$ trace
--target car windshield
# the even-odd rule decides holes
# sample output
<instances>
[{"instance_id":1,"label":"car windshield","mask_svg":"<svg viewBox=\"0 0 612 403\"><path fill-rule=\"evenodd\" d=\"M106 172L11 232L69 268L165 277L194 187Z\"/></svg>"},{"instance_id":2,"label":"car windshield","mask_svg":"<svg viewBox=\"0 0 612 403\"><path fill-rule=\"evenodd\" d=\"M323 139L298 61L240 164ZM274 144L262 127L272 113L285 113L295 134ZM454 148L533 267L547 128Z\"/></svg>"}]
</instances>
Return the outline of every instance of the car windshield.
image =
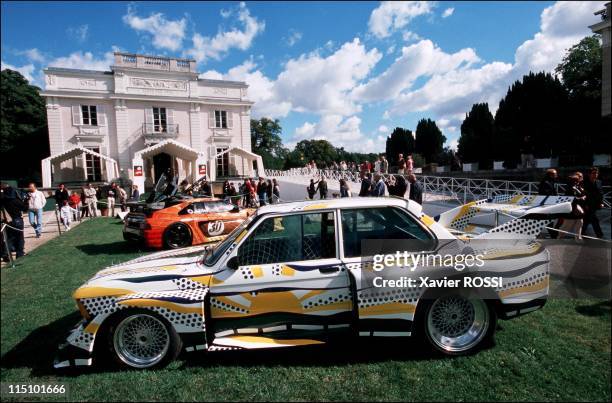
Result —
<instances>
[{"instance_id":1,"label":"car windshield","mask_svg":"<svg viewBox=\"0 0 612 403\"><path fill-rule=\"evenodd\" d=\"M207 266L213 266L226 251L235 241L242 232L244 230L251 224L256 216L254 215L249 217L244 221L229 234L226 238L213 249L211 253L206 256L203 263Z\"/></svg>"}]
</instances>

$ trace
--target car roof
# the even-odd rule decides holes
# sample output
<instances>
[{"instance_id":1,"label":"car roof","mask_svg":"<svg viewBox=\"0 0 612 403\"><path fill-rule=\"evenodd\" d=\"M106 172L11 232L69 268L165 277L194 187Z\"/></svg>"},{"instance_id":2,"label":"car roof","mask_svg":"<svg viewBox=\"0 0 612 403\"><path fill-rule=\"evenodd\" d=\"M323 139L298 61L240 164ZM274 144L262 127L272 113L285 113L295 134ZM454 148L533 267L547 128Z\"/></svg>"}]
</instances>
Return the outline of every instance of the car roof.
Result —
<instances>
[{"instance_id":1,"label":"car roof","mask_svg":"<svg viewBox=\"0 0 612 403\"><path fill-rule=\"evenodd\" d=\"M309 210L330 209L336 209L368 207L381 207L394 206L406 208L419 217L422 210L420 205L412 201L396 197L352 197L345 198L318 200L312 200L274 204L263 206L257 210L257 214L280 213Z\"/></svg>"}]
</instances>

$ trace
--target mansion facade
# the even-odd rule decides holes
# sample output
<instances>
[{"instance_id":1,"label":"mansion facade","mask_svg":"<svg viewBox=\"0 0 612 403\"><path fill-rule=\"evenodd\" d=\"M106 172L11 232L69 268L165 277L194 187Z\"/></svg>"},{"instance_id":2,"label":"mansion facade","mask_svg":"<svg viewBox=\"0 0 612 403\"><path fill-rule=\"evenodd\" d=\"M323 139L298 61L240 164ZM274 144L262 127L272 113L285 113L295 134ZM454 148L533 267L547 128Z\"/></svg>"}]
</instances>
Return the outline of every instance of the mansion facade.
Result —
<instances>
[{"instance_id":1,"label":"mansion facade","mask_svg":"<svg viewBox=\"0 0 612 403\"><path fill-rule=\"evenodd\" d=\"M262 159L251 152L250 127L250 113L253 103L248 100L246 82L199 79L194 60L121 53L115 53L114 65L107 71L97 71L49 67L45 69L45 89L42 94L46 99L50 149L50 156L42 161L43 187L50 187L59 183L108 182L121 178L133 180L141 192L152 187L163 172L171 168L181 180L186 179L191 183L205 174L210 180L232 177L264 175Z\"/></svg>"}]
</instances>

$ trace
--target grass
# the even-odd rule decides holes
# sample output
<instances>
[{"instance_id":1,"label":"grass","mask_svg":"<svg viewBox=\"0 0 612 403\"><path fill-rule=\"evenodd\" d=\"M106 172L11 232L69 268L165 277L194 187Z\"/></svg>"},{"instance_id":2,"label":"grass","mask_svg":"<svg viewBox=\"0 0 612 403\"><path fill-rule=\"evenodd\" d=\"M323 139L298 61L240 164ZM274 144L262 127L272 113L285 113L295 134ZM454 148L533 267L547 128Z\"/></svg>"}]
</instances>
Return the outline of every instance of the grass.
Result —
<instances>
[{"instance_id":1,"label":"grass","mask_svg":"<svg viewBox=\"0 0 612 403\"><path fill-rule=\"evenodd\" d=\"M134 371L116 372L98 369L65 374L54 373L51 366L57 344L63 341L65 333L80 319L70 293L103 266L142 254L122 240L121 227L117 221L101 218L89 221L40 247L18 262L16 269L1 269L1 382L61 382L69 385L69 400L188 400L480 400L611 400L611 319L609 302L598 300L551 300L544 309L511 321L500 321L495 346L474 356L451 359L434 357L408 342L361 341L325 347L276 351L226 352L185 356L164 370L141 372Z\"/></svg>"}]
</instances>

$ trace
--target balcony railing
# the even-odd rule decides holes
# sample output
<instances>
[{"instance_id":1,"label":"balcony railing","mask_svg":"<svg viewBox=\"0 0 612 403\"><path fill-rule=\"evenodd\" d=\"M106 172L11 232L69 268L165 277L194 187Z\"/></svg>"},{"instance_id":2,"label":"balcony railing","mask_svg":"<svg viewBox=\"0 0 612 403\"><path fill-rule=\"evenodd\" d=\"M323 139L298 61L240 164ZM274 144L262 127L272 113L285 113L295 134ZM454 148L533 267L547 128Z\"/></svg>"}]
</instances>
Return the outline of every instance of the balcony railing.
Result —
<instances>
[{"instance_id":1,"label":"balcony railing","mask_svg":"<svg viewBox=\"0 0 612 403\"><path fill-rule=\"evenodd\" d=\"M142 134L144 137L146 144L154 143L160 141L168 139L176 138L179 133L179 124L165 124L143 123L142 126Z\"/></svg>"}]
</instances>

